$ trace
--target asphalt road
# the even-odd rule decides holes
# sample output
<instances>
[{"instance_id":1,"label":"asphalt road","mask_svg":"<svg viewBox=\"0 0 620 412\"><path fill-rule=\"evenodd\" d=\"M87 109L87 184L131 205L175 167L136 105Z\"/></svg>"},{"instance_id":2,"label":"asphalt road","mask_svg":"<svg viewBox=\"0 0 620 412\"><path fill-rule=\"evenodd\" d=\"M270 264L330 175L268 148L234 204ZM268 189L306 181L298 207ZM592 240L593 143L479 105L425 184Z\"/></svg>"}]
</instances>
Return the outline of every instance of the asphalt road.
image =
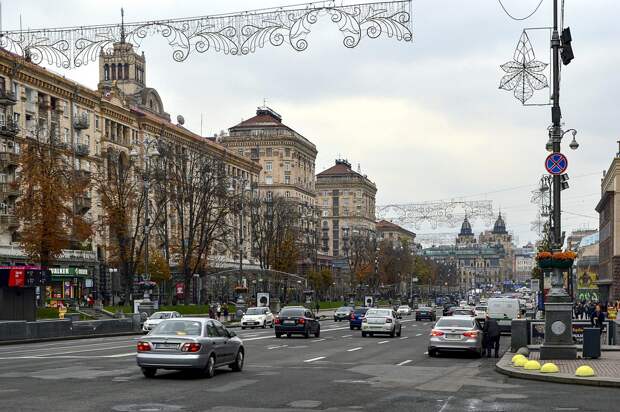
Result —
<instances>
[{"instance_id":1,"label":"asphalt road","mask_svg":"<svg viewBox=\"0 0 620 412\"><path fill-rule=\"evenodd\" d=\"M494 371L494 359L478 359L468 356L428 358L426 350L431 323L415 321L406 316L402 338L376 337L362 339L359 331L349 331L348 323L322 322L321 338L275 338L272 329L236 330L246 344L246 365L243 372L235 373L226 368L220 369L212 380L185 373L160 371L154 379L145 379L135 364L135 337L118 337L6 346L0 346L0 411L292 411L308 410L335 411L615 411L618 390L527 381L506 377ZM502 345L506 346L508 338L503 338Z\"/></svg>"}]
</instances>

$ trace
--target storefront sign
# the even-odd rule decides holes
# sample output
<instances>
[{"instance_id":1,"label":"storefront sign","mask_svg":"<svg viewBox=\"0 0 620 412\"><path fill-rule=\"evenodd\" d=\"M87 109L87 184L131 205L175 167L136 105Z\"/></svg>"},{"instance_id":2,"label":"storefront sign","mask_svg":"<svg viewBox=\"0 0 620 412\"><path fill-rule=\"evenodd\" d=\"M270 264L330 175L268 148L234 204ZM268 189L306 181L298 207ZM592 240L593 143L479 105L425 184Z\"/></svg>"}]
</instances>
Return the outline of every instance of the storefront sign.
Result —
<instances>
[{"instance_id":1,"label":"storefront sign","mask_svg":"<svg viewBox=\"0 0 620 412\"><path fill-rule=\"evenodd\" d=\"M51 268L49 269L53 277L81 277L88 276L88 269L84 268L76 268L70 267L66 268Z\"/></svg>"},{"instance_id":2,"label":"storefront sign","mask_svg":"<svg viewBox=\"0 0 620 412\"><path fill-rule=\"evenodd\" d=\"M10 270L8 284L9 287L16 287L23 288L25 283L25 270L20 268L20 269L15 268Z\"/></svg>"},{"instance_id":3,"label":"storefront sign","mask_svg":"<svg viewBox=\"0 0 620 412\"><path fill-rule=\"evenodd\" d=\"M184 295L184 288L185 286L183 282L177 282L175 286L176 295L179 297Z\"/></svg>"}]
</instances>

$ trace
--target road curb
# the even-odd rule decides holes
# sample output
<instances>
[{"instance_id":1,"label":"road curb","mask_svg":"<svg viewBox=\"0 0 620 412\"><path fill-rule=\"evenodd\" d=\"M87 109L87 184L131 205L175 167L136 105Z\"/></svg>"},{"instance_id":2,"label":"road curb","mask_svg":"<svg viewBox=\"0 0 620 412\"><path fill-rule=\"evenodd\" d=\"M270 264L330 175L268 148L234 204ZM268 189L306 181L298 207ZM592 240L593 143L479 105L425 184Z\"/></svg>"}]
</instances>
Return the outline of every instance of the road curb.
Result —
<instances>
[{"instance_id":1,"label":"road curb","mask_svg":"<svg viewBox=\"0 0 620 412\"><path fill-rule=\"evenodd\" d=\"M135 332L119 332L117 333L113 333L90 335L66 336L46 338L28 339L4 341L0 341L0 346L15 344L26 343L40 343L58 341L78 340L105 337L133 336L143 336L143 333Z\"/></svg>"},{"instance_id":2,"label":"road curb","mask_svg":"<svg viewBox=\"0 0 620 412\"><path fill-rule=\"evenodd\" d=\"M573 384L590 386L609 387L620 387L620 379L612 378L614 380L604 380L599 377L594 377L590 378L586 377L578 377L560 373L552 374L543 374L537 371L535 372L527 372L521 368L515 368L509 363L504 362L504 358L495 364L495 370L500 373L515 378L542 381L565 384Z\"/></svg>"}]
</instances>

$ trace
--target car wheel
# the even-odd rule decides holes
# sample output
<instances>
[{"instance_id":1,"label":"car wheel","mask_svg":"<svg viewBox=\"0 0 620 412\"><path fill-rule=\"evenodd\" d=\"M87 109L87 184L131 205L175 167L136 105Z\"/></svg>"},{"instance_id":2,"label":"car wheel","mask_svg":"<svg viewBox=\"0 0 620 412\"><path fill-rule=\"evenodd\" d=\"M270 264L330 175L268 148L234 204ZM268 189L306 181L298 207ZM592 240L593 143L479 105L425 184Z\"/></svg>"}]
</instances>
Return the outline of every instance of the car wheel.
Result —
<instances>
[{"instance_id":1,"label":"car wheel","mask_svg":"<svg viewBox=\"0 0 620 412\"><path fill-rule=\"evenodd\" d=\"M242 325L241 329L244 330L247 328L243 326Z\"/></svg>"},{"instance_id":2,"label":"car wheel","mask_svg":"<svg viewBox=\"0 0 620 412\"><path fill-rule=\"evenodd\" d=\"M320 336L320 326L319 326L316 331L314 335L317 338L321 337Z\"/></svg>"},{"instance_id":3,"label":"car wheel","mask_svg":"<svg viewBox=\"0 0 620 412\"><path fill-rule=\"evenodd\" d=\"M263 329L267 328L266 327L266 322L265 320L262 326Z\"/></svg>"},{"instance_id":4,"label":"car wheel","mask_svg":"<svg viewBox=\"0 0 620 412\"><path fill-rule=\"evenodd\" d=\"M207 363L204 370L204 374L206 378L211 378L214 376L215 372L215 356L211 355L208 359Z\"/></svg>"},{"instance_id":5,"label":"car wheel","mask_svg":"<svg viewBox=\"0 0 620 412\"><path fill-rule=\"evenodd\" d=\"M362 337L366 337L367 335L367 333L363 331L362 332Z\"/></svg>"},{"instance_id":6,"label":"car wheel","mask_svg":"<svg viewBox=\"0 0 620 412\"><path fill-rule=\"evenodd\" d=\"M436 350L430 350L429 348L428 352L428 356L431 357L436 357L437 355L437 354Z\"/></svg>"},{"instance_id":7,"label":"car wheel","mask_svg":"<svg viewBox=\"0 0 620 412\"><path fill-rule=\"evenodd\" d=\"M370 337L374 337L374 333L372 332L368 332L368 334Z\"/></svg>"},{"instance_id":8,"label":"car wheel","mask_svg":"<svg viewBox=\"0 0 620 412\"><path fill-rule=\"evenodd\" d=\"M155 368L141 368L144 377L148 378L152 378L156 375L157 369Z\"/></svg>"},{"instance_id":9,"label":"car wheel","mask_svg":"<svg viewBox=\"0 0 620 412\"><path fill-rule=\"evenodd\" d=\"M237 357L236 355L235 360L230 366L233 371L238 372L242 371L244 364L244 353L241 349L237 352Z\"/></svg>"}]
</instances>

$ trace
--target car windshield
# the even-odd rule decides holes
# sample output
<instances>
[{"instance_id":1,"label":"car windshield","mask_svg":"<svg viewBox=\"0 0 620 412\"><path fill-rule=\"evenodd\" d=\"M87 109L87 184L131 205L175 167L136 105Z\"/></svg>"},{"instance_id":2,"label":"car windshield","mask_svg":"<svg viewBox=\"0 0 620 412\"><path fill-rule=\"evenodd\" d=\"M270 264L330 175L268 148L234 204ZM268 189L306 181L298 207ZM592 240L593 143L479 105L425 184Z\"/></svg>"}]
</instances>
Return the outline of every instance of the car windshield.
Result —
<instances>
[{"instance_id":1,"label":"car windshield","mask_svg":"<svg viewBox=\"0 0 620 412\"><path fill-rule=\"evenodd\" d=\"M456 319L442 318L437 322L436 327L441 328L473 328L473 322L468 319Z\"/></svg>"},{"instance_id":2,"label":"car windshield","mask_svg":"<svg viewBox=\"0 0 620 412\"><path fill-rule=\"evenodd\" d=\"M351 307L341 307L337 309L337 312L349 312L354 309Z\"/></svg>"},{"instance_id":3,"label":"car windshield","mask_svg":"<svg viewBox=\"0 0 620 412\"><path fill-rule=\"evenodd\" d=\"M367 317L372 316L391 316L391 310L387 309L371 309L367 311L366 315Z\"/></svg>"},{"instance_id":4,"label":"car windshield","mask_svg":"<svg viewBox=\"0 0 620 412\"><path fill-rule=\"evenodd\" d=\"M246 315L261 315L266 313L266 308L249 308L246 313Z\"/></svg>"},{"instance_id":5,"label":"car windshield","mask_svg":"<svg viewBox=\"0 0 620 412\"><path fill-rule=\"evenodd\" d=\"M172 313L168 312L157 312L152 315L151 315L150 319L168 319L172 317Z\"/></svg>"},{"instance_id":6,"label":"car windshield","mask_svg":"<svg viewBox=\"0 0 620 412\"><path fill-rule=\"evenodd\" d=\"M356 315L360 315L360 314L362 315L367 313L368 309L366 308L359 308L361 309L356 309L355 312Z\"/></svg>"},{"instance_id":7,"label":"car windshield","mask_svg":"<svg viewBox=\"0 0 620 412\"><path fill-rule=\"evenodd\" d=\"M175 319L162 322L153 329L152 334L155 335L187 336L200 336L202 329L202 325L200 321L183 320L177 320Z\"/></svg>"},{"instance_id":8,"label":"car windshield","mask_svg":"<svg viewBox=\"0 0 620 412\"><path fill-rule=\"evenodd\" d=\"M280 313L280 316L291 317L300 317L304 316L304 314L305 310L301 308L291 308L287 309L283 309Z\"/></svg>"}]
</instances>

